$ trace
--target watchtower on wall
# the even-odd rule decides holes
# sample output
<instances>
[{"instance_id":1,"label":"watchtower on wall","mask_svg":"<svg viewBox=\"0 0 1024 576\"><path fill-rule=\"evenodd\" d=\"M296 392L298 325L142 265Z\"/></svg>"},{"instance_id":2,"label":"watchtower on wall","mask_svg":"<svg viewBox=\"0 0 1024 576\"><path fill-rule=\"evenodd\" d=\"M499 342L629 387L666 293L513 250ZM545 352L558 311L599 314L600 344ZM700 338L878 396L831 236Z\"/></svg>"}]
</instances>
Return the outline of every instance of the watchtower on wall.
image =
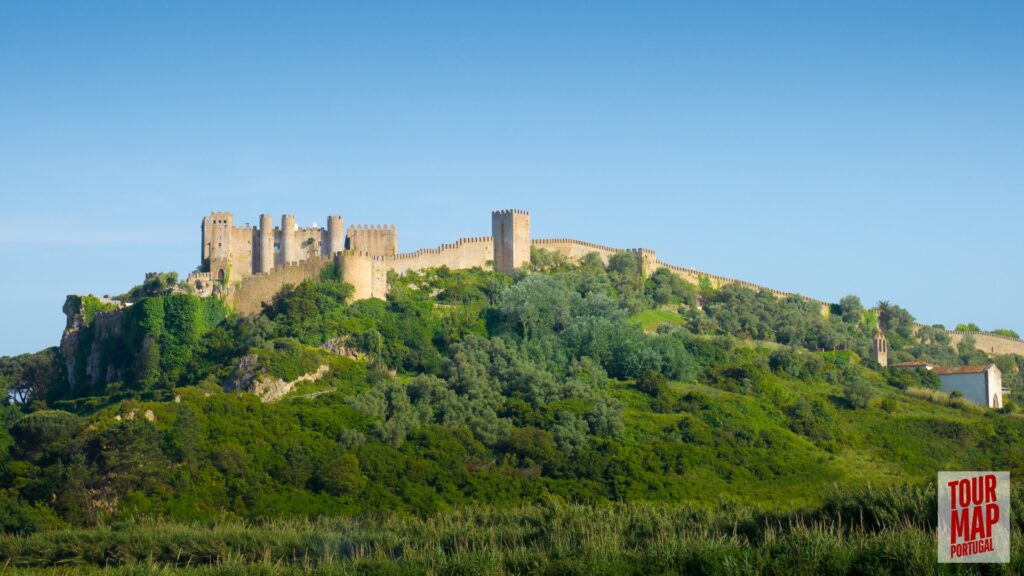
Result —
<instances>
[{"instance_id":1,"label":"watchtower on wall","mask_svg":"<svg viewBox=\"0 0 1024 576\"><path fill-rule=\"evenodd\" d=\"M495 270L508 274L512 274L516 268L522 267L530 262L530 216L528 211L513 209L492 212L492 232Z\"/></svg>"},{"instance_id":2,"label":"watchtower on wall","mask_svg":"<svg viewBox=\"0 0 1024 576\"><path fill-rule=\"evenodd\" d=\"M873 360L874 360L883 367L887 366L887 355L888 349L887 344L887 340L882 332L878 331L875 336L871 355Z\"/></svg>"}]
</instances>

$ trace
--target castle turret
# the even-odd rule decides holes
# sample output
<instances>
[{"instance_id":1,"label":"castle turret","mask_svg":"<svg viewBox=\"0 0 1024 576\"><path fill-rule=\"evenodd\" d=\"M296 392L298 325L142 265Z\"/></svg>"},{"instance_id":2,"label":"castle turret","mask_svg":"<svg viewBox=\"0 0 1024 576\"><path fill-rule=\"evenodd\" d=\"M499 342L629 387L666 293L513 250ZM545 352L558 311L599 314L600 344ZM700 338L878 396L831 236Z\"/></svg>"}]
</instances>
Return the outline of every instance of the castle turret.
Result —
<instances>
[{"instance_id":1,"label":"castle turret","mask_svg":"<svg viewBox=\"0 0 1024 576\"><path fill-rule=\"evenodd\" d=\"M345 249L345 234L342 217L337 215L328 216L327 237L327 255L332 255L336 253L341 252Z\"/></svg>"},{"instance_id":2,"label":"castle turret","mask_svg":"<svg viewBox=\"0 0 1024 576\"><path fill-rule=\"evenodd\" d=\"M272 216L269 214L260 214L259 240L258 245L259 254L258 261L258 272L267 273L273 269L275 252L274 249L274 229Z\"/></svg>"},{"instance_id":3,"label":"castle turret","mask_svg":"<svg viewBox=\"0 0 1024 576\"><path fill-rule=\"evenodd\" d=\"M875 335L871 358L883 367L887 366L887 341L884 335L880 330Z\"/></svg>"},{"instance_id":4,"label":"castle turret","mask_svg":"<svg viewBox=\"0 0 1024 576\"><path fill-rule=\"evenodd\" d=\"M524 266L530 262L530 218L528 211L511 209L492 212L492 230L495 270L510 274L517 268Z\"/></svg>"},{"instance_id":5,"label":"castle turret","mask_svg":"<svg viewBox=\"0 0 1024 576\"><path fill-rule=\"evenodd\" d=\"M388 287L387 282L387 267L383 256L373 256L364 252L347 251L335 255L335 261L341 268L343 280L353 286L352 301L361 300L371 298L385 299Z\"/></svg>"},{"instance_id":6,"label":"castle turret","mask_svg":"<svg viewBox=\"0 0 1024 576\"><path fill-rule=\"evenodd\" d=\"M281 223L280 238L281 262L283 266L298 260L295 242L296 221L294 215L283 215Z\"/></svg>"}]
</instances>

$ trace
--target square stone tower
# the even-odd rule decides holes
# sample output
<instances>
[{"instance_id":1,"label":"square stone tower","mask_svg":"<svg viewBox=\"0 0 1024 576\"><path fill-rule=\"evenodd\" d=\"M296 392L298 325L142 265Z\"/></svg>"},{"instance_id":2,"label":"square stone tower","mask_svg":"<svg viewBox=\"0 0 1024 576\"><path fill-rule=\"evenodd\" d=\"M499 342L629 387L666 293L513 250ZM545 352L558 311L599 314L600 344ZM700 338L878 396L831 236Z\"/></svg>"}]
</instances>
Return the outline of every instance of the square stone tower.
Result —
<instances>
[{"instance_id":1,"label":"square stone tower","mask_svg":"<svg viewBox=\"0 0 1024 576\"><path fill-rule=\"evenodd\" d=\"M530 216L529 211L510 209L492 212L492 232L495 270L512 275L514 270L530 262Z\"/></svg>"},{"instance_id":2,"label":"square stone tower","mask_svg":"<svg viewBox=\"0 0 1024 576\"><path fill-rule=\"evenodd\" d=\"M230 273L233 255L232 242L234 226L233 221L233 216L231 212L212 212L202 220L202 262L204 270L209 271L214 279L221 280L225 279Z\"/></svg>"}]
</instances>

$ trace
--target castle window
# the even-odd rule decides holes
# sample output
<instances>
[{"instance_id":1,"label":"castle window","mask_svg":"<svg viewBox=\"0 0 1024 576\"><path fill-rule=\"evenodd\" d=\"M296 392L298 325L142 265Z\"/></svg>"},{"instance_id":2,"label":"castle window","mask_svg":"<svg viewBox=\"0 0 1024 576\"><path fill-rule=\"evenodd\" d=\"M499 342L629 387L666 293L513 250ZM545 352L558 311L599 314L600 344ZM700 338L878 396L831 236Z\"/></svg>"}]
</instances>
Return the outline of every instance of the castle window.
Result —
<instances>
[{"instance_id":1,"label":"castle window","mask_svg":"<svg viewBox=\"0 0 1024 576\"><path fill-rule=\"evenodd\" d=\"M274 245L274 249L275 251L279 251L280 249L280 244L279 242L275 242Z\"/></svg>"},{"instance_id":2,"label":"castle window","mask_svg":"<svg viewBox=\"0 0 1024 576\"><path fill-rule=\"evenodd\" d=\"M222 268L218 270L218 280L219 280L223 281L225 277L225 272L223 268Z\"/></svg>"}]
</instances>

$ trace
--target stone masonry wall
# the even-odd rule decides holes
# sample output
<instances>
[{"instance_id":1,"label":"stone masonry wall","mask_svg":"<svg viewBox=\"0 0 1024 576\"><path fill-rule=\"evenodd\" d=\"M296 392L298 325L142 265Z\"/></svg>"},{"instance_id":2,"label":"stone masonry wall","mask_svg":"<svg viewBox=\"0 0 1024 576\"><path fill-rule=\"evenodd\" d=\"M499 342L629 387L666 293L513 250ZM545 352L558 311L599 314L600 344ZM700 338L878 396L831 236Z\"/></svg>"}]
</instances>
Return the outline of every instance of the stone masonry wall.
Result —
<instances>
[{"instance_id":1,"label":"stone masonry wall","mask_svg":"<svg viewBox=\"0 0 1024 576\"><path fill-rule=\"evenodd\" d=\"M607 266L610 256L622 250L597 244L570 239L559 238L561 239L533 239L531 245L534 247L558 253L566 257L572 261L577 261L586 255L593 252L597 254Z\"/></svg>"},{"instance_id":2,"label":"stone masonry wall","mask_svg":"<svg viewBox=\"0 0 1024 576\"><path fill-rule=\"evenodd\" d=\"M387 259L389 269L401 274L411 270L416 270L446 266L451 269L464 269L477 267L484 268L493 257L493 240L489 237L461 238L454 243L443 244L437 248L429 249L422 249L412 253L400 254Z\"/></svg>"},{"instance_id":3,"label":"stone masonry wall","mask_svg":"<svg viewBox=\"0 0 1024 576\"><path fill-rule=\"evenodd\" d=\"M230 228L231 239L230 244L231 266L230 271L231 278L239 279L249 276L257 268L254 256L258 256L258 247L253 244L258 241L258 230L247 225L243 227Z\"/></svg>"},{"instance_id":4,"label":"stone masonry wall","mask_svg":"<svg viewBox=\"0 0 1024 576\"><path fill-rule=\"evenodd\" d=\"M953 346L957 346L968 335L973 337L976 343L976 348L986 353L993 354L1015 354L1024 355L1024 341L1001 335L983 332L970 332L948 331L951 337Z\"/></svg>"},{"instance_id":5,"label":"stone masonry wall","mask_svg":"<svg viewBox=\"0 0 1024 576\"><path fill-rule=\"evenodd\" d=\"M287 284L297 284L307 279L318 278L322 269L333 260L330 259L317 258L273 269L270 273L262 273L249 276L234 284L229 285L226 302L230 306L240 314L245 315L258 314L262 309L263 304L269 303L276 294Z\"/></svg>"}]
</instances>

